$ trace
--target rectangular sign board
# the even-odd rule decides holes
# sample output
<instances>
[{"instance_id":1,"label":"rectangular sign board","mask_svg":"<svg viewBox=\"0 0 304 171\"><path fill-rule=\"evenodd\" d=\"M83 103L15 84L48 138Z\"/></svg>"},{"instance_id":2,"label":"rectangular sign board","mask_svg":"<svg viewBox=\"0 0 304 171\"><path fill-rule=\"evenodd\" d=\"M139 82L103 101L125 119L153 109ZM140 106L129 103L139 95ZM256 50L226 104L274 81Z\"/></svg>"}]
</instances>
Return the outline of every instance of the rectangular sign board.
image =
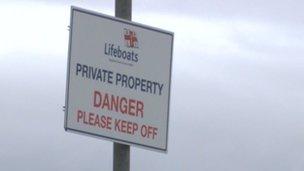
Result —
<instances>
[{"instance_id":1,"label":"rectangular sign board","mask_svg":"<svg viewBox=\"0 0 304 171\"><path fill-rule=\"evenodd\" d=\"M71 7L71 14L68 63L67 78L65 120L65 130L101 138L129 145L136 145L165 152L167 151L168 139L169 106L170 98L170 89L173 39L173 33L163 30L93 12L76 7Z\"/></svg>"}]
</instances>

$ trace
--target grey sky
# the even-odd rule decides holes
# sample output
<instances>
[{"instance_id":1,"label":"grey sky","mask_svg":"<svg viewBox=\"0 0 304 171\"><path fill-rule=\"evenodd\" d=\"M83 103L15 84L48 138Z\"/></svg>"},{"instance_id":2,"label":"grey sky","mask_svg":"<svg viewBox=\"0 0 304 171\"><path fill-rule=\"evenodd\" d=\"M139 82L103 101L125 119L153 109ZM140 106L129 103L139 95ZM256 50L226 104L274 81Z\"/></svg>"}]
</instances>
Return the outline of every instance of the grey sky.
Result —
<instances>
[{"instance_id":1,"label":"grey sky","mask_svg":"<svg viewBox=\"0 0 304 171\"><path fill-rule=\"evenodd\" d=\"M133 1L133 20L142 23L169 30L175 33L170 122L168 155L133 147L131 153L131 170L180 170L235 171L300 171L304 170L304 89L304 56L304 38L303 1L246 1L235 0L221 1ZM62 108L65 96L66 67L68 38L69 6L74 5L113 15L113 1L66 1L62 2L44 1L4 1L0 8L0 19L1 23L0 34L0 91L1 95L0 102L0 170L112 170L112 142L68 133L63 130L63 116Z\"/></svg>"}]
</instances>

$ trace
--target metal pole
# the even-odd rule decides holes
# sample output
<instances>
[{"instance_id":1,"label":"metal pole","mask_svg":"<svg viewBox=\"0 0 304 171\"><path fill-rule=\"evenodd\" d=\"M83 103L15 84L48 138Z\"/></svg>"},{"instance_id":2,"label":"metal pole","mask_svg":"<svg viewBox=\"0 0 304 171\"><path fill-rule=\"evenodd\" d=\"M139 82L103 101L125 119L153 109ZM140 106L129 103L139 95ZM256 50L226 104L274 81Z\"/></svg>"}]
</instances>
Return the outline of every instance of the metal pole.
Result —
<instances>
[{"instance_id":1,"label":"metal pole","mask_svg":"<svg viewBox=\"0 0 304 171\"><path fill-rule=\"evenodd\" d=\"M114 144L113 149L114 147L113 156L113 171L129 171L130 169L130 147L131 146L113 142L115 143Z\"/></svg>"},{"instance_id":2,"label":"metal pole","mask_svg":"<svg viewBox=\"0 0 304 171\"><path fill-rule=\"evenodd\" d=\"M130 20L131 22L132 18L132 0L115 0L115 17L121 18L123 19Z\"/></svg>"},{"instance_id":3,"label":"metal pole","mask_svg":"<svg viewBox=\"0 0 304 171\"><path fill-rule=\"evenodd\" d=\"M130 169L130 146L114 142L113 147L113 171L129 171ZM132 15L131 17L132 11L132 0L115 0L115 17L116 17L124 19L129 20L131 21Z\"/></svg>"}]
</instances>

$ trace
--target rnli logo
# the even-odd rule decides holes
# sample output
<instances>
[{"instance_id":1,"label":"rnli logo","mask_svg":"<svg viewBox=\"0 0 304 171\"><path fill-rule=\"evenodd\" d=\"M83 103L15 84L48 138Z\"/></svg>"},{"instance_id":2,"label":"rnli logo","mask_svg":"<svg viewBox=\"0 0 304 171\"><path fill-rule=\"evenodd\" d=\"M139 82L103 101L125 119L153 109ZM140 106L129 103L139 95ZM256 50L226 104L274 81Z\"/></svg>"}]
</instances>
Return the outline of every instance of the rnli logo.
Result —
<instances>
[{"instance_id":1,"label":"rnli logo","mask_svg":"<svg viewBox=\"0 0 304 171\"><path fill-rule=\"evenodd\" d=\"M138 48L138 41L137 37L136 32L129 29L126 29L125 27L124 32L124 38L125 46L131 48Z\"/></svg>"}]
</instances>

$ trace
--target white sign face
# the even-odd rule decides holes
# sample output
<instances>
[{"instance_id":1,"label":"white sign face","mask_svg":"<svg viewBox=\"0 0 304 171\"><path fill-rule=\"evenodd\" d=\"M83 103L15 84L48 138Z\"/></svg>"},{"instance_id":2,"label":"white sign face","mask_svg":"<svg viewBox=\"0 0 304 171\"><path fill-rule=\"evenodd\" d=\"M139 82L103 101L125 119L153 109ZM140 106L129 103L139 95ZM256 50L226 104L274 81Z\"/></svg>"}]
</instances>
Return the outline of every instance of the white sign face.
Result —
<instances>
[{"instance_id":1,"label":"white sign face","mask_svg":"<svg viewBox=\"0 0 304 171\"><path fill-rule=\"evenodd\" d=\"M161 151L167 151L169 112L171 69L173 41L173 33L93 12L75 7L71 8L71 23L67 80L66 99L65 128L66 130L104 138L112 141L132 145L137 145Z\"/></svg>"}]
</instances>

